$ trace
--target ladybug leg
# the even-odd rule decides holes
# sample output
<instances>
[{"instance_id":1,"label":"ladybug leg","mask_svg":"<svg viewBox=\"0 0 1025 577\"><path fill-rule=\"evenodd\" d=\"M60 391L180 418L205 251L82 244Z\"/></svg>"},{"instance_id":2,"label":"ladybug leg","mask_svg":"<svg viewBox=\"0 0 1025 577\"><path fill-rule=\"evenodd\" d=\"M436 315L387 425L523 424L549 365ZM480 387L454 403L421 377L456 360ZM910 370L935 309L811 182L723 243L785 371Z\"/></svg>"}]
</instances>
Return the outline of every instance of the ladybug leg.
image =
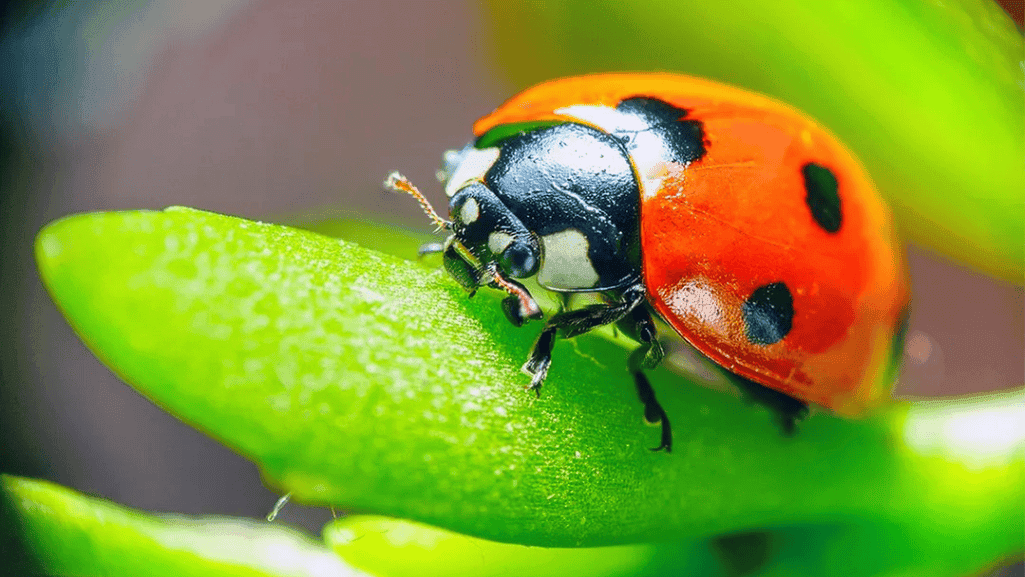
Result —
<instances>
[{"instance_id":1,"label":"ladybug leg","mask_svg":"<svg viewBox=\"0 0 1025 577\"><path fill-rule=\"evenodd\" d=\"M551 355L558 327L552 325L557 316L545 326L534 345L526 363L522 366L522 371L533 376L527 388L534 391L536 396L540 397L540 389L551 365Z\"/></svg>"},{"instance_id":2,"label":"ladybug leg","mask_svg":"<svg viewBox=\"0 0 1025 577\"><path fill-rule=\"evenodd\" d=\"M656 397L653 389L642 369L656 367L664 356L664 351L657 338L654 321L646 307L638 306L631 313L631 317L620 322L625 332L637 340L642 344L629 357L628 366L634 378L638 396L644 406L644 417L650 423L661 423L661 437L659 446L650 450L657 451L664 450L670 453L672 444L672 432L669 419Z\"/></svg>"},{"instance_id":3,"label":"ladybug leg","mask_svg":"<svg viewBox=\"0 0 1025 577\"><path fill-rule=\"evenodd\" d=\"M808 415L809 409L807 404L786 394L769 388L736 374L731 374L731 379L745 395L749 400L765 407L775 414L782 434L788 437L793 436L796 431L796 425Z\"/></svg>"},{"instance_id":4,"label":"ladybug leg","mask_svg":"<svg viewBox=\"0 0 1025 577\"><path fill-rule=\"evenodd\" d=\"M670 422L663 408L656 398L655 393L645 374L640 370L633 370L635 358L642 359L646 351L643 347L632 353L630 360L631 369L635 382L637 393L640 400L644 405L645 420L651 424L661 423L661 430L660 445L650 449L654 451L662 451L671 452L672 444L672 431Z\"/></svg>"},{"instance_id":5,"label":"ladybug leg","mask_svg":"<svg viewBox=\"0 0 1025 577\"><path fill-rule=\"evenodd\" d=\"M660 364L665 355L663 347L657 339L657 332L653 318L648 308L639 306L632 311L630 319L625 319L618 324L628 336L641 343L644 354L639 357L639 364L636 370L655 368Z\"/></svg>"},{"instance_id":6,"label":"ladybug leg","mask_svg":"<svg viewBox=\"0 0 1025 577\"><path fill-rule=\"evenodd\" d=\"M571 338L595 328L616 322L628 315L645 300L644 286L639 284L624 290L620 299L614 302L593 305L570 311L566 311L556 314L547 322L522 369L526 373L533 376L528 389L533 390L538 394L551 364L551 354L557 332L563 330L563 338Z\"/></svg>"}]
</instances>

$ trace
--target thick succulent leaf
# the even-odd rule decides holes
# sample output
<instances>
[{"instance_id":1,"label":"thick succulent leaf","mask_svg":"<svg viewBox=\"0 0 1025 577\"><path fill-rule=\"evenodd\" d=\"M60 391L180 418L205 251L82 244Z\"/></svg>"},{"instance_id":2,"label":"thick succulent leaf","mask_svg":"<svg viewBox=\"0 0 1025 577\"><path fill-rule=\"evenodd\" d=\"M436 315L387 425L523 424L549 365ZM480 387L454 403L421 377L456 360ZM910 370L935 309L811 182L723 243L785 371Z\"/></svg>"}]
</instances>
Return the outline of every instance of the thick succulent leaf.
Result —
<instances>
[{"instance_id":1,"label":"thick succulent leaf","mask_svg":"<svg viewBox=\"0 0 1025 577\"><path fill-rule=\"evenodd\" d=\"M247 576L284 577L357 577L367 575L344 564L336 555L301 534L281 526L241 519L191 517L147 514L83 495L51 483L0 475L0 548L4 575L140 576L197 577Z\"/></svg>"},{"instance_id":2,"label":"thick succulent leaf","mask_svg":"<svg viewBox=\"0 0 1025 577\"><path fill-rule=\"evenodd\" d=\"M412 522L376 516L355 516L337 520L324 529L325 542L350 564L375 574L391 577L508 577L521 576L542 577L640 577L662 575L719 575L724 566L715 550L706 542L697 540L587 548L546 548L488 541Z\"/></svg>"},{"instance_id":3,"label":"thick succulent leaf","mask_svg":"<svg viewBox=\"0 0 1025 577\"><path fill-rule=\"evenodd\" d=\"M675 425L676 445L671 455L647 450L657 444L658 428L645 427L624 362L631 342L593 334L557 344L552 372L540 400L522 391L528 379L518 371L538 327L512 328L497 307L499 296L484 291L472 300L440 272L314 233L184 209L84 215L54 222L41 233L36 249L44 281L81 337L111 368L151 399L257 461L268 480L302 500L406 518L493 540L543 546L609 545L690 538L784 526L835 525L893 526L969 542L955 551L980 562L1019 550L1024 486L1021 393L935 404L898 405L867 421L847 421L819 413L806 420L796 438L781 438L768 412L663 370L652 371L652 382ZM977 434L982 428L1004 427L996 439Z\"/></svg>"},{"instance_id":4,"label":"thick succulent leaf","mask_svg":"<svg viewBox=\"0 0 1025 577\"><path fill-rule=\"evenodd\" d=\"M882 192L892 201L901 226L910 239L1021 285L1025 270L1023 192L1025 188L1025 120L1022 36L1008 16L991 0L924 2L920 0L861 0L857 2L824 2L813 0L698 2L675 0L601 3L579 0L552 2L514 2L490 0L488 17L495 54L520 88L556 76L614 70L670 70L714 78L768 94L808 112L839 135L865 163Z\"/></svg>"},{"instance_id":5,"label":"thick succulent leaf","mask_svg":"<svg viewBox=\"0 0 1025 577\"><path fill-rule=\"evenodd\" d=\"M701 575L706 576L792 577L796 576L837 577L960 577L977 571L993 559L979 557L979 552L952 547L951 535L936 534L927 527L914 528L882 524L817 524L735 534L713 538L606 547L564 549L532 547L487 541L407 521L371 516L356 516L338 520L325 529L325 541L350 564L372 573L392 577L509 577L527 575L534 577L621 576Z\"/></svg>"}]
</instances>

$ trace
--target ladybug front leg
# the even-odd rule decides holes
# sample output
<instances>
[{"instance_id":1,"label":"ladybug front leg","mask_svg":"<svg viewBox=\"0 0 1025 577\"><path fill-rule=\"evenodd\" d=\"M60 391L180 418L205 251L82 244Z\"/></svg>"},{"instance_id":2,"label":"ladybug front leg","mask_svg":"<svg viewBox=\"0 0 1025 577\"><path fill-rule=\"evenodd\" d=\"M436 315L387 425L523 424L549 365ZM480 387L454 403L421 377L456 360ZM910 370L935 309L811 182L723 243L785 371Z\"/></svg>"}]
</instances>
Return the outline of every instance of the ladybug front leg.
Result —
<instances>
[{"instance_id":1,"label":"ladybug front leg","mask_svg":"<svg viewBox=\"0 0 1025 577\"><path fill-rule=\"evenodd\" d=\"M551 364L551 355L558 327L553 323L560 315L556 315L543 329L532 349L527 361L523 366L521 370L526 373L532 375L531 384L526 388L535 392L538 397L540 396L540 389L546 377Z\"/></svg>"},{"instance_id":2,"label":"ladybug front leg","mask_svg":"<svg viewBox=\"0 0 1025 577\"><path fill-rule=\"evenodd\" d=\"M571 338L598 327L617 322L629 314L645 300L644 285L634 285L624 290L617 301L603 304L592 305L575 310L562 312L553 316L545 326L534 346L529 357L522 370L533 377L527 389L534 390L539 396L541 387L551 365L551 355L557 332L562 329L564 338Z\"/></svg>"}]
</instances>

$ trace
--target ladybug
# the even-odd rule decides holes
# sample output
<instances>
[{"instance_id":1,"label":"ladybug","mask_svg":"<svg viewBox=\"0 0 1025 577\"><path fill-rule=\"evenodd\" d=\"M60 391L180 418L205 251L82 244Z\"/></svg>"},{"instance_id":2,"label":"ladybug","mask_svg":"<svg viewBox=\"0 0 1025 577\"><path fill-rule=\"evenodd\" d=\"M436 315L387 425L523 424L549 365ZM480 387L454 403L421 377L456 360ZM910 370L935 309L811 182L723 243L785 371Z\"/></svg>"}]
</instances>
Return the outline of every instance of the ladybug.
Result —
<instances>
[{"instance_id":1,"label":"ladybug","mask_svg":"<svg viewBox=\"0 0 1025 577\"><path fill-rule=\"evenodd\" d=\"M569 338L612 322L641 344L628 359L647 421L662 424L659 450L672 450L672 428L643 370L656 366L665 355L656 335L656 316L723 369L750 395L777 410L784 433L791 433L812 402L848 418L861 415L888 394L901 353L909 290L902 252L889 213L866 172L837 139L804 114L768 98L714 82L679 75L632 73L573 77L546 82L518 94L473 125L474 140L461 150L447 152L439 175L449 199L449 220L441 218L411 183L395 172L385 185L414 195L438 226L452 233L442 245L425 245L420 252L442 252L445 269L469 292L485 285L508 292L502 308L514 326L544 316L531 294L517 279L533 277L542 288L559 293L598 293L602 302L556 313L547 320L522 370L532 376L529 388L538 392L549 370L556 335Z\"/></svg>"}]
</instances>

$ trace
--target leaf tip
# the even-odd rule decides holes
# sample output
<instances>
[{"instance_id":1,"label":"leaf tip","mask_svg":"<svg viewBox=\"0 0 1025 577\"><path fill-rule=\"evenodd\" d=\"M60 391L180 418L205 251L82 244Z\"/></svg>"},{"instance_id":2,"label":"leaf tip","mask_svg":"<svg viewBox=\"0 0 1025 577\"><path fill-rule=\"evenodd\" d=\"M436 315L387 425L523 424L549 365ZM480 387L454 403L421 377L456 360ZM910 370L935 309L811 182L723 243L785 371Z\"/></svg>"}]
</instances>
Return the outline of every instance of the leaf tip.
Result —
<instances>
[{"instance_id":1,"label":"leaf tip","mask_svg":"<svg viewBox=\"0 0 1025 577\"><path fill-rule=\"evenodd\" d=\"M44 226L37 235L35 242L35 256L40 273L44 279L49 279L55 264L61 260L61 256L66 252L68 236L65 232L68 224L79 219L79 215L59 219Z\"/></svg>"}]
</instances>

